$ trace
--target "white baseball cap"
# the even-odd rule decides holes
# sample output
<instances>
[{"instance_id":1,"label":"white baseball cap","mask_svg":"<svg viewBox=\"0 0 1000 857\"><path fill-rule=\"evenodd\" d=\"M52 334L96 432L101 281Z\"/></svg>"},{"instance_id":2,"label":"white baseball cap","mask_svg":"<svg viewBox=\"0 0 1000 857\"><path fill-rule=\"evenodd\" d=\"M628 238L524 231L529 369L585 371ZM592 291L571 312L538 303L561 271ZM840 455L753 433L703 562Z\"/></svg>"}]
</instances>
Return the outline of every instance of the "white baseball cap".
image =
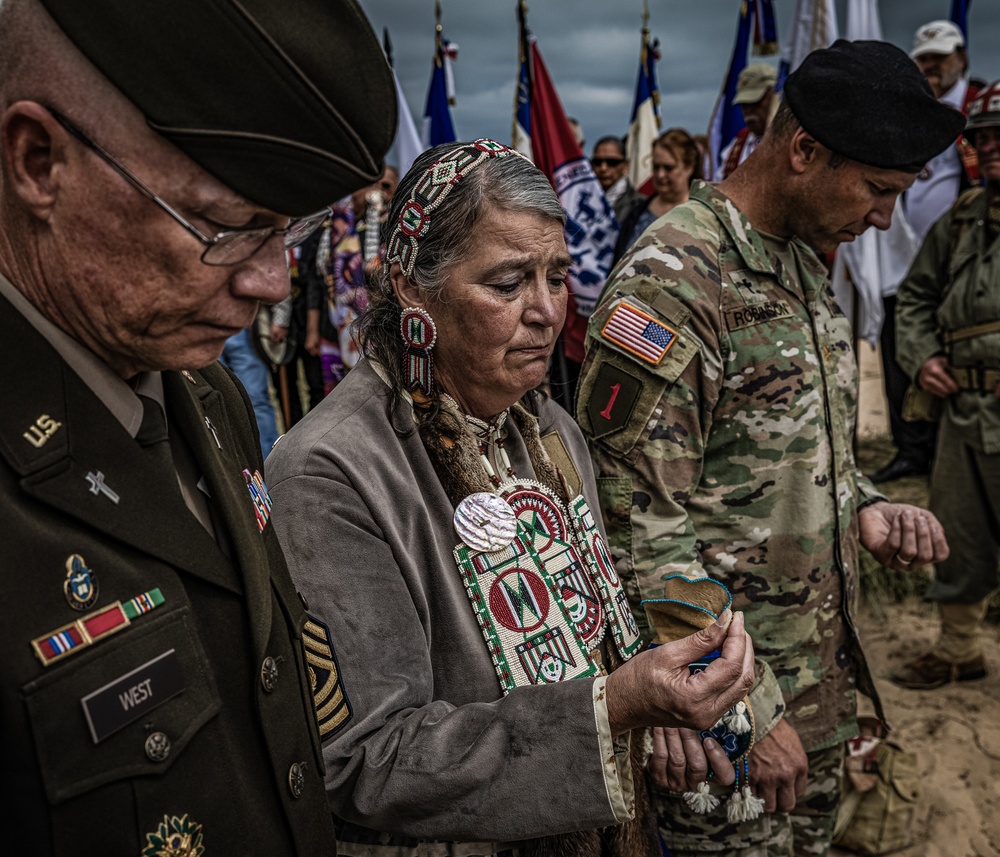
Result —
<instances>
[{"instance_id":1,"label":"white baseball cap","mask_svg":"<svg viewBox=\"0 0 1000 857\"><path fill-rule=\"evenodd\" d=\"M927 53L935 53L945 55L952 54L956 49L964 48L965 42L962 32L954 22L946 20L936 20L922 26L915 32L910 58L916 58Z\"/></svg>"}]
</instances>

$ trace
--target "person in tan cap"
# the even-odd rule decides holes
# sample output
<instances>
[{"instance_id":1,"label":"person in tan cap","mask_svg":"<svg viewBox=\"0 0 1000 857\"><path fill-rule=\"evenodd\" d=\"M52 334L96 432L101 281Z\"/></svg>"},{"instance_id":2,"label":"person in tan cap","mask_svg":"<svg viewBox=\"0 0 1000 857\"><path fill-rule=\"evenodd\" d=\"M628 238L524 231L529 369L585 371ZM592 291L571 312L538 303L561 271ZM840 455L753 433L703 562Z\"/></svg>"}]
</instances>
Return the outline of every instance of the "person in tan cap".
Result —
<instances>
[{"instance_id":1,"label":"person in tan cap","mask_svg":"<svg viewBox=\"0 0 1000 857\"><path fill-rule=\"evenodd\" d=\"M740 105L745 125L723 150L720 156L720 165L712 179L720 181L729 176L749 155L756 147L764 133L777 105L774 95L774 86L777 79L777 68L765 63L755 63L746 67L739 75L734 103Z\"/></svg>"},{"instance_id":2,"label":"person in tan cap","mask_svg":"<svg viewBox=\"0 0 1000 857\"><path fill-rule=\"evenodd\" d=\"M0 381L0 539L3 573L0 710L5 853L198 857L205 854L334 855L337 849L324 786L321 737L350 712L328 633L308 618L278 545L250 402L233 375L216 362L226 339L252 323L261 302L274 304L290 293L286 255L324 221L328 203L377 178L394 133L396 105L391 73L365 15L353 0L151 0L136 5L114 0L4 0L0 7L0 331L5 370Z\"/></svg>"}]
</instances>

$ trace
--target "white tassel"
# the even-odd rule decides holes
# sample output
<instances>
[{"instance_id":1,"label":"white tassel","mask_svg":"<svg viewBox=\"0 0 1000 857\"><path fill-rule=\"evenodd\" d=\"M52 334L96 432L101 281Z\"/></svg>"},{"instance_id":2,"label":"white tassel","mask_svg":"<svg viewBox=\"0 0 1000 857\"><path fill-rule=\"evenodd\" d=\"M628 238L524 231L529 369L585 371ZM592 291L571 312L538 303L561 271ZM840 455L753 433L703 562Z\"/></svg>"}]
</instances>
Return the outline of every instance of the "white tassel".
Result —
<instances>
[{"instance_id":1,"label":"white tassel","mask_svg":"<svg viewBox=\"0 0 1000 857\"><path fill-rule=\"evenodd\" d=\"M749 785L745 785L742 790L744 820L749 821L758 818L763 812L765 803L764 799L753 795Z\"/></svg>"},{"instance_id":2,"label":"white tassel","mask_svg":"<svg viewBox=\"0 0 1000 857\"><path fill-rule=\"evenodd\" d=\"M747 713L747 705L741 700L728 712L724 715L722 719L726 727L733 733L739 735L748 733L751 729L751 724Z\"/></svg>"},{"instance_id":3,"label":"white tassel","mask_svg":"<svg viewBox=\"0 0 1000 857\"><path fill-rule=\"evenodd\" d=\"M717 808L720 802L716 796L711 794L708 782L700 782L697 787L697 791L684 793L683 798L688 807L692 812L703 815L707 814Z\"/></svg>"},{"instance_id":4,"label":"white tassel","mask_svg":"<svg viewBox=\"0 0 1000 857\"><path fill-rule=\"evenodd\" d=\"M731 796L727 804L727 817L730 824L739 824L745 820L745 814L742 794L737 790Z\"/></svg>"}]
</instances>

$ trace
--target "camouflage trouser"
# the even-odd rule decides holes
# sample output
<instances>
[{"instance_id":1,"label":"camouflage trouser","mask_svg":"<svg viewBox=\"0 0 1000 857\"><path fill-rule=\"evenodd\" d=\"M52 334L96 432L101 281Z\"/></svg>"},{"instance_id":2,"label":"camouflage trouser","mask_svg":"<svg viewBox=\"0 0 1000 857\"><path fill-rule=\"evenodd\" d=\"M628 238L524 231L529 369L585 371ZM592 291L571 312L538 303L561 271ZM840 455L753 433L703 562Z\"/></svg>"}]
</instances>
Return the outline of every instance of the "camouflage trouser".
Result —
<instances>
[{"instance_id":1,"label":"camouflage trouser","mask_svg":"<svg viewBox=\"0 0 1000 857\"><path fill-rule=\"evenodd\" d=\"M765 813L756 820L738 825L729 824L726 819L725 795L719 795L723 803L709 815L698 815L691 812L681 798L674 793L652 787L652 799L657 811L662 839L669 848L671 857L686 857L708 853L724 854L728 857L820 857L828 854L833 833L837 806L840 798L844 746L840 745L808 754L809 774L806 793L791 813Z\"/></svg>"}]
</instances>

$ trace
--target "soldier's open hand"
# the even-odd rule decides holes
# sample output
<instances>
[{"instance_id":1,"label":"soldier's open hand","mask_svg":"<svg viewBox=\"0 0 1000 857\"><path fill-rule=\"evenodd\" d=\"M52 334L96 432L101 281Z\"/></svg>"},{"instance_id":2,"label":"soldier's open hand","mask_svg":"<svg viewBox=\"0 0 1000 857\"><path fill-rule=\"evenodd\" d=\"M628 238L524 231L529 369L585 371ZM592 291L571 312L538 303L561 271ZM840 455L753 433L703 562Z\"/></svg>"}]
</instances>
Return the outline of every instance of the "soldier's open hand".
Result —
<instances>
[{"instance_id":1,"label":"soldier's open hand","mask_svg":"<svg viewBox=\"0 0 1000 857\"><path fill-rule=\"evenodd\" d=\"M937 518L931 512L912 505L880 502L865 507L859 514L860 542L883 566L904 570L916 565L942 561L948 557L949 549L943 529Z\"/></svg>"}]
</instances>

